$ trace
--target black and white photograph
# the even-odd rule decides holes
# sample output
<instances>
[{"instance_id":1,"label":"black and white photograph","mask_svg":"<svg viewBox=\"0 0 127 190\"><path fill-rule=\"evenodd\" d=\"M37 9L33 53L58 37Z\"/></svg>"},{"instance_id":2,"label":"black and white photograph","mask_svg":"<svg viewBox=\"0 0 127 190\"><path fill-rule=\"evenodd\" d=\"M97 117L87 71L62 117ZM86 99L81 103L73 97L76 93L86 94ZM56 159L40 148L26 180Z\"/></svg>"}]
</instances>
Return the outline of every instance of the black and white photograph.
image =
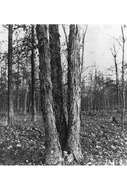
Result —
<instances>
[{"instance_id":1,"label":"black and white photograph","mask_svg":"<svg viewBox=\"0 0 127 190\"><path fill-rule=\"evenodd\" d=\"M80 0L76 1L68 0L61 1L57 0L38 0L34 1L26 0L19 1L13 0L5 0L0 2L0 189L5 190L79 190L126 190L127 144L127 5L126 1L114 0Z\"/></svg>"},{"instance_id":2,"label":"black and white photograph","mask_svg":"<svg viewBox=\"0 0 127 190\"><path fill-rule=\"evenodd\" d=\"M1 24L0 27L0 165L60 165L66 166L83 165L87 166L96 165L127 165L127 25L99 24Z\"/></svg>"}]
</instances>

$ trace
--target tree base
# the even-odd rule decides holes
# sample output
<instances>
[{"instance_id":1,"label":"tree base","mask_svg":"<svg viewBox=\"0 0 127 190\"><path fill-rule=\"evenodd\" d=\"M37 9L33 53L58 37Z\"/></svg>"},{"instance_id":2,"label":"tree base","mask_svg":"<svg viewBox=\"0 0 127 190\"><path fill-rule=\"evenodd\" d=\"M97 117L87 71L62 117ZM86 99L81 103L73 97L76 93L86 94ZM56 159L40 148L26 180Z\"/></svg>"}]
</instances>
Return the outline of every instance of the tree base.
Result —
<instances>
[{"instance_id":1,"label":"tree base","mask_svg":"<svg viewBox=\"0 0 127 190\"><path fill-rule=\"evenodd\" d=\"M63 163L62 153L60 152L54 152L53 150L48 153L46 153L44 163L46 165L62 165Z\"/></svg>"}]
</instances>

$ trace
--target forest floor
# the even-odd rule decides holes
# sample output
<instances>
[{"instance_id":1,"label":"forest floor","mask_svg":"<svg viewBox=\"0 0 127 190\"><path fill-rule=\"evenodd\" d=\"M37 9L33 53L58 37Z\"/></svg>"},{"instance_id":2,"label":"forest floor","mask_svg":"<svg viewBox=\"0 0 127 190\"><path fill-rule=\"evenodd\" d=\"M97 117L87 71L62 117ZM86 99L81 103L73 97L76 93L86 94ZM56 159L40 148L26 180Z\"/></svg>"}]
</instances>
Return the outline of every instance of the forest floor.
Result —
<instances>
[{"instance_id":1,"label":"forest floor","mask_svg":"<svg viewBox=\"0 0 127 190\"><path fill-rule=\"evenodd\" d=\"M89 165L127 165L127 123L124 124L124 131L121 126L120 122L116 123L111 120L111 115L106 114L105 116L99 115L100 114L93 116L82 116L82 121L81 136L81 140L82 148L84 156L84 164Z\"/></svg>"},{"instance_id":2,"label":"forest floor","mask_svg":"<svg viewBox=\"0 0 127 190\"><path fill-rule=\"evenodd\" d=\"M110 115L102 115L96 114L91 116L89 115L82 114L81 140L82 149L84 157L84 165L127 165L127 125L125 124L124 132L119 123L115 123L110 120ZM4 126L0 121L0 165L42 165L42 159L44 156L44 152L45 148L44 143L45 140L44 135L44 130L41 118L42 117L38 117L36 122L32 123L29 115L26 119L21 115L16 117L15 125L12 127Z\"/></svg>"}]
</instances>

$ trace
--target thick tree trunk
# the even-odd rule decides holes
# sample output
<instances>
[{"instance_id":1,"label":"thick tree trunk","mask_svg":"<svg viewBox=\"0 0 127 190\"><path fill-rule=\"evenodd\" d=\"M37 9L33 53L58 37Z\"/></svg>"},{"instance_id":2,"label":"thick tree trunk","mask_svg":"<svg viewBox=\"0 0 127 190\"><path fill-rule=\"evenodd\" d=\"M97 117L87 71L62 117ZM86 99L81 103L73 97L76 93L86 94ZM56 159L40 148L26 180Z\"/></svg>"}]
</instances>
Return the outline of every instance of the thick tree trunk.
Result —
<instances>
[{"instance_id":1,"label":"thick tree trunk","mask_svg":"<svg viewBox=\"0 0 127 190\"><path fill-rule=\"evenodd\" d=\"M67 125L64 111L63 96L63 91L62 74L61 58L60 53L60 37L59 32L58 25L49 25L49 32L50 46L51 64L51 76L53 88L52 94L53 92L54 107L54 111L56 120L56 124L57 130L59 133L60 145L61 143L62 150L65 150L66 146L67 130Z\"/></svg>"},{"instance_id":2,"label":"thick tree trunk","mask_svg":"<svg viewBox=\"0 0 127 190\"><path fill-rule=\"evenodd\" d=\"M80 140L80 127L81 121L80 123L80 118L81 90L81 70L80 51L80 40L79 27L76 25L70 25L70 30L68 48L68 126L69 130L68 135L68 147L70 151L74 156L74 158L78 161L76 162L81 162L83 158L81 149Z\"/></svg>"},{"instance_id":3,"label":"thick tree trunk","mask_svg":"<svg viewBox=\"0 0 127 190\"><path fill-rule=\"evenodd\" d=\"M32 25L31 28L31 40L32 44L31 57L31 107L32 117L32 121L35 121L36 119L35 115L36 117L35 99L35 68L34 53L34 25Z\"/></svg>"},{"instance_id":4,"label":"thick tree trunk","mask_svg":"<svg viewBox=\"0 0 127 190\"><path fill-rule=\"evenodd\" d=\"M8 125L13 125L14 117L13 101L13 92L12 77L12 41L13 29L13 25L9 25L8 28Z\"/></svg>"},{"instance_id":5,"label":"thick tree trunk","mask_svg":"<svg viewBox=\"0 0 127 190\"><path fill-rule=\"evenodd\" d=\"M41 97L43 106L42 109L44 122L46 139L46 143L45 160L45 164L51 165L60 164L62 160L62 154L61 147L59 141L58 135L56 127L55 115L53 111L53 102L52 91L51 72L50 59L49 50L49 46L47 30L47 25L37 25L36 29L38 41L39 50L40 68L40 77L41 93Z\"/></svg>"}]
</instances>

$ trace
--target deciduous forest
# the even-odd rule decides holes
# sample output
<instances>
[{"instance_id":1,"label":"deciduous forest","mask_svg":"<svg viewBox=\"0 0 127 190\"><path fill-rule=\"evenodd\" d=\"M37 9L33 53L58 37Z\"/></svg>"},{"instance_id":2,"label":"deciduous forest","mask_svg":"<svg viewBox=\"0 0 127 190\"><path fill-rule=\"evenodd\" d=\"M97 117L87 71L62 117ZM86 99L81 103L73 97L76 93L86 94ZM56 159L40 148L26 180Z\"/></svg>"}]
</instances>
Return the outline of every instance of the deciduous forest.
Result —
<instances>
[{"instance_id":1,"label":"deciduous forest","mask_svg":"<svg viewBox=\"0 0 127 190\"><path fill-rule=\"evenodd\" d=\"M31 24L8 24L4 25L0 25L0 164L3 165L127 165L127 76L127 25L119 25L119 35L116 39L114 35L109 49L110 58L112 65L105 71L100 70L95 62L90 64L87 63L88 54L86 54L86 45L89 44L88 36L90 31L90 25L80 25L72 24L68 25L62 24L48 24L50 25L39 24L35 25ZM92 39L90 43L95 43Z\"/></svg>"}]
</instances>

